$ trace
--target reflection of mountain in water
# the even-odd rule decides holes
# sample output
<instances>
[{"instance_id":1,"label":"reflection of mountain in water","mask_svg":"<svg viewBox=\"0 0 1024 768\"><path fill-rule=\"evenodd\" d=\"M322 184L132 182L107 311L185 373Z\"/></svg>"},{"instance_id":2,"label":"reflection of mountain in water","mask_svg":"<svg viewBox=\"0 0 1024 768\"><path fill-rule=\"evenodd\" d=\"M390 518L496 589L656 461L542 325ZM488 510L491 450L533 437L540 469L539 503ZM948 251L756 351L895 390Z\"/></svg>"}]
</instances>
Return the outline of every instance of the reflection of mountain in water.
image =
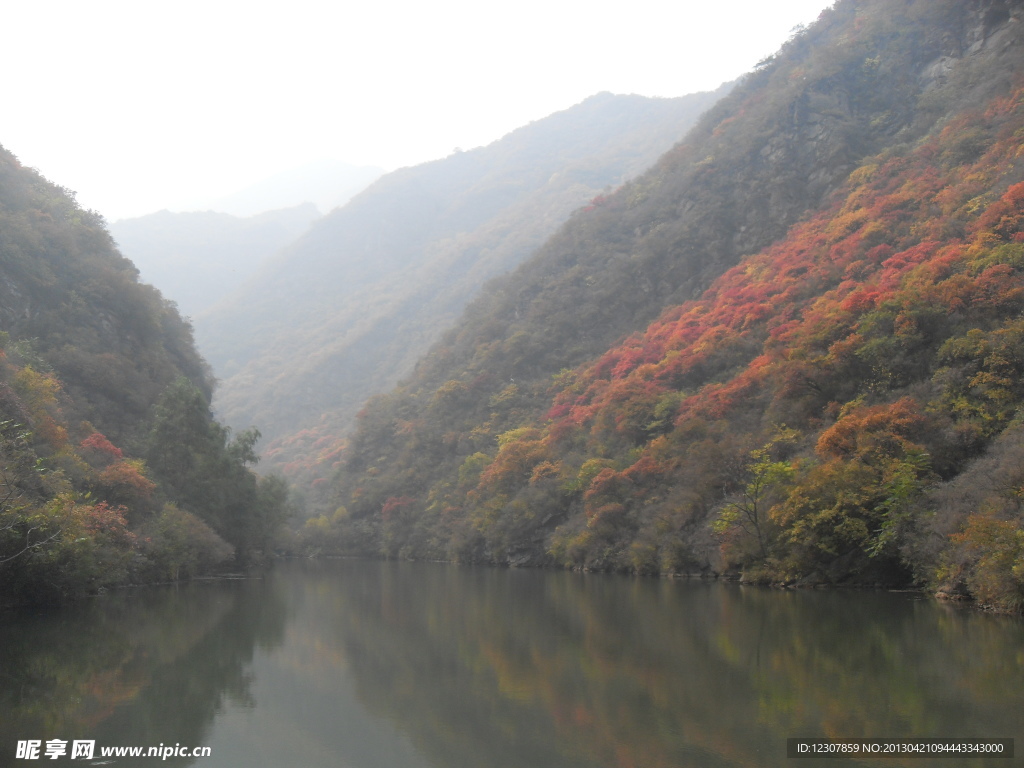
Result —
<instances>
[{"instance_id":1,"label":"reflection of mountain in water","mask_svg":"<svg viewBox=\"0 0 1024 768\"><path fill-rule=\"evenodd\" d=\"M0 764L13 758L16 739L89 738L102 745L186 744L212 747L214 757L194 762L198 766L404 768L619 767L788 766L784 741L791 735L849 737L970 736L1017 737L1024 703L1024 626L1018 620L961 612L907 595L875 592L782 592L724 584L354 560L280 563L265 579L201 584L178 589L144 589L108 597L73 610L7 617L0 630Z\"/></svg>"},{"instance_id":2,"label":"reflection of mountain in water","mask_svg":"<svg viewBox=\"0 0 1024 768\"><path fill-rule=\"evenodd\" d=\"M934 603L886 593L790 593L725 585L499 570L481 570L399 564L367 564L344 574L342 634L338 638L358 681L360 695L371 710L394 720L436 766L641 766L787 765L785 738L798 734L862 737L1013 735L1020 729L1015 714L1024 703L1024 665L1002 662L1016 657L1024 629L1019 623L953 611Z\"/></svg>"},{"instance_id":3,"label":"reflection of mountain in water","mask_svg":"<svg viewBox=\"0 0 1024 768\"><path fill-rule=\"evenodd\" d=\"M222 755L231 765L252 768L278 768L294 766L310 768L430 768L401 731L402 723L368 710L358 695L359 672L352 668L341 639L354 619L346 610L348 590L360 588L363 567L376 572L376 563L359 563L339 571L334 562L297 562L279 563L271 575L276 593L284 595L291 614L281 647L269 653L258 650L253 659L251 692L256 704L252 710L228 705L216 720L209 742L215 756Z\"/></svg>"},{"instance_id":4,"label":"reflection of mountain in water","mask_svg":"<svg viewBox=\"0 0 1024 768\"><path fill-rule=\"evenodd\" d=\"M215 715L227 702L240 703L251 701L249 667L255 649L277 647L284 629L285 603L262 581L231 581L126 591L68 609L7 615L0 628L0 764L14 756L18 739L90 739L99 746L203 745ZM169 759L164 764L184 764L192 761ZM137 764L152 764L153 758L141 758ZM131 760L117 759L117 765L132 765Z\"/></svg>"}]
</instances>

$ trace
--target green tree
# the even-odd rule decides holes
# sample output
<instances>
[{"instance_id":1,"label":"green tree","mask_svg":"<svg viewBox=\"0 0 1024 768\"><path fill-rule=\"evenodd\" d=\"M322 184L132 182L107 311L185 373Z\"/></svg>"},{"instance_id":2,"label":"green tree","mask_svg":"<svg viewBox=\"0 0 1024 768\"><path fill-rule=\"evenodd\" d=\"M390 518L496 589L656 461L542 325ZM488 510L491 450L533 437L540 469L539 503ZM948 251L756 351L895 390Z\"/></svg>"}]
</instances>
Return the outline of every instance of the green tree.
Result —
<instances>
[{"instance_id":1,"label":"green tree","mask_svg":"<svg viewBox=\"0 0 1024 768\"><path fill-rule=\"evenodd\" d=\"M42 505L45 498L43 470L39 459L31 448L32 433L11 420L0 421L0 570L12 563L48 546L60 536L60 531L42 512Z\"/></svg>"},{"instance_id":2,"label":"green tree","mask_svg":"<svg viewBox=\"0 0 1024 768\"><path fill-rule=\"evenodd\" d=\"M774 437L762 446L750 452L748 460L743 463L738 472L739 489L724 503L712 525L716 533L723 534L738 527L757 540L761 557L766 560L768 556L768 510L778 499L780 493L792 479L795 470L791 461L775 460L781 446L797 441L799 434L796 430L780 427Z\"/></svg>"},{"instance_id":3,"label":"green tree","mask_svg":"<svg viewBox=\"0 0 1024 768\"><path fill-rule=\"evenodd\" d=\"M815 449L821 461L800 477L785 500L772 509L772 519L782 527L789 542L789 569L795 576L829 568L832 562L845 558L844 569L851 573L899 566L900 550L913 509L912 505L933 477L927 452L915 440L925 428L925 419L913 398L905 397L895 402L865 406L860 398L844 406L836 423L821 434Z\"/></svg>"},{"instance_id":4,"label":"green tree","mask_svg":"<svg viewBox=\"0 0 1024 768\"><path fill-rule=\"evenodd\" d=\"M230 430L214 420L205 394L183 377L170 386L157 405L147 451L147 463L168 497L180 507L195 514L234 547L238 564L246 565L260 552L266 552L277 528L287 516L287 495L282 481L271 479L259 481L249 467L258 461L254 448L261 434L255 429L242 431L232 439Z\"/></svg>"}]
</instances>

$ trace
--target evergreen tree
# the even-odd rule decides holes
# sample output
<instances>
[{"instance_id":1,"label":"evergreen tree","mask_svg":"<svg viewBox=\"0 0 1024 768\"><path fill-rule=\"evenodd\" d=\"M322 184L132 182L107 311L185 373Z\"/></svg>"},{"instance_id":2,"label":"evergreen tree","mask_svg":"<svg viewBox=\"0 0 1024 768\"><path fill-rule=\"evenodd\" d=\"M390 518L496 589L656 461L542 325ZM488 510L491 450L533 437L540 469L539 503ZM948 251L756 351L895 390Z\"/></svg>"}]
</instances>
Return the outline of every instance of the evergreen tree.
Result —
<instances>
[{"instance_id":1,"label":"evergreen tree","mask_svg":"<svg viewBox=\"0 0 1024 768\"><path fill-rule=\"evenodd\" d=\"M237 562L245 566L260 552L265 551L275 531L287 515L287 495L280 482L273 479L258 480L249 467L258 461L254 447L260 436L257 429L244 430L232 439L231 430L214 421L206 395L183 377L169 387L158 403L148 445L147 462L164 491L176 504L198 516L234 547Z\"/></svg>"}]
</instances>

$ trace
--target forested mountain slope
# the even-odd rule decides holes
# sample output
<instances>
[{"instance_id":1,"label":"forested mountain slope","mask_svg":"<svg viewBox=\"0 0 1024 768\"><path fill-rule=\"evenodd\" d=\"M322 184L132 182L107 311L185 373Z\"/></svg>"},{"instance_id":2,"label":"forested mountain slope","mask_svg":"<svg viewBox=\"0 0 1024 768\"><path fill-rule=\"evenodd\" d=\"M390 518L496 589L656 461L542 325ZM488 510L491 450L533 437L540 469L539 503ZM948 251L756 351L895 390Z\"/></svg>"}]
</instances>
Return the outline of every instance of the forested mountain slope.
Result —
<instances>
[{"instance_id":1,"label":"forested mountain slope","mask_svg":"<svg viewBox=\"0 0 1024 768\"><path fill-rule=\"evenodd\" d=\"M245 433L234 440L210 415L211 380L193 345L191 328L157 290L139 282L136 267L117 252L99 214L79 208L71 194L21 165L13 155L0 148L0 604L56 600L131 580L175 579L211 567L233 555L242 563L266 545L284 510L283 484L276 480L258 481L248 468L257 434Z\"/></svg>"},{"instance_id":2,"label":"forested mountain slope","mask_svg":"<svg viewBox=\"0 0 1024 768\"><path fill-rule=\"evenodd\" d=\"M600 94L574 107L523 127L487 147L456 153L445 159L388 174L344 207L326 217L242 291L211 312L196 318L198 342L221 378L216 407L228 422L242 426L256 422L269 438L284 437L264 455L271 463L294 460L305 451L316 457L318 439L335 446L368 396L392 387L453 321L485 280L508 270L526 258L571 212L610 185L615 185L647 168L728 88L672 100Z\"/></svg>"},{"instance_id":3,"label":"forested mountain slope","mask_svg":"<svg viewBox=\"0 0 1024 768\"><path fill-rule=\"evenodd\" d=\"M309 524L318 545L399 555L661 572L743 569L750 577L784 581L922 582L1008 609L1020 607L1024 584L1017 410L1021 404L1022 208L1024 109L1020 90L1024 66L1019 1L842 0L749 77L648 173L573 217L529 263L492 285L400 388L368 404L336 487L339 511Z\"/></svg>"},{"instance_id":4,"label":"forested mountain slope","mask_svg":"<svg viewBox=\"0 0 1024 768\"><path fill-rule=\"evenodd\" d=\"M270 211L244 218L214 211L202 211L178 213L165 210L137 218L120 220L110 225L110 231L122 253L134 263L145 281L159 288L166 297L175 302L183 315L193 317L206 310L238 288L259 269L267 259L302 235L321 214L311 202L290 208Z\"/></svg>"},{"instance_id":5,"label":"forested mountain slope","mask_svg":"<svg viewBox=\"0 0 1024 768\"><path fill-rule=\"evenodd\" d=\"M211 388L205 365L193 346L191 329L152 287L139 283L137 268L117 252L100 214L81 210L67 191L44 180L5 151L0 154L0 256L0 327L27 360L36 359L35 367L57 369L62 386L76 403L76 413L94 424L116 442L138 442L139 432L159 394L179 376L189 378L209 396Z\"/></svg>"}]
</instances>

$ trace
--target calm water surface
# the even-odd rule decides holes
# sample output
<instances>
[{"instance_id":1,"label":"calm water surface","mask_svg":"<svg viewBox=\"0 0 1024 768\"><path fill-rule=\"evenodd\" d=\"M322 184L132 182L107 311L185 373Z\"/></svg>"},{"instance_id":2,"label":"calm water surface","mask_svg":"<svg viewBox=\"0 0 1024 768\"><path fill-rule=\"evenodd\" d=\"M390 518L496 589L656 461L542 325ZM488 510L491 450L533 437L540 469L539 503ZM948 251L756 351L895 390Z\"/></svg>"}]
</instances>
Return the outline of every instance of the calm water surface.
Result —
<instances>
[{"instance_id":1,"label":"calm water surface","mask_svg":"<svg viewBox=\"0 0 1024 768\"><path fill-rule=\"evenodd\" d=\"M370 561L283 562L262 578L121 591L70 609L0 614L0 765L87 765L86 760L16 760L18 739L92 739L100 746L209 745L213 756L193 760L104 758L111 765L276 768L631 768L743 766L1010 766L1024 760L787 760L786 737L1013 737L1024 754L1024 622L969 612L903 593L776 591L727 584Z\"/></svg>"}]
</instances>

